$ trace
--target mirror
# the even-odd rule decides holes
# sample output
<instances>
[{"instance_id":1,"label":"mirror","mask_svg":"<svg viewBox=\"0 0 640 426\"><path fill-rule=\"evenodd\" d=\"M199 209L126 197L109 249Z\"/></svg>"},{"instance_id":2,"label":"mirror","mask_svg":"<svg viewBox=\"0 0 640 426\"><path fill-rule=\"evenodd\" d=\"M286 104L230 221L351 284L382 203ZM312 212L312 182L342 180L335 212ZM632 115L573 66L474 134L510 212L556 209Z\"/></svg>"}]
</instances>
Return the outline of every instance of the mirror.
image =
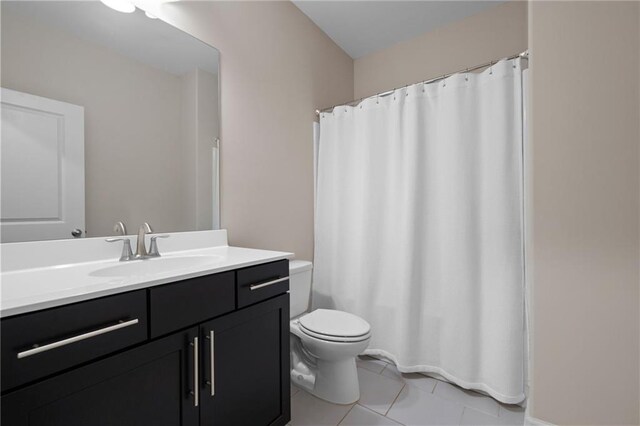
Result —
<instances>
[{"instance_id":1,"label":"mirror","mask_svg":"<svg viewBox=\"0 0 640 426\"><path fill-rule=\"evenodd\" d=\"M1 1L1 104L2 108L0 218L2 242L22 241L115 235L114 224L122 220L132 235L143 222L148 222L156 233L216 229L219 225L218 171L219 167L219 51L139 9L127 14L117 11L98 1Z\"/></svg>"}]
</instances>

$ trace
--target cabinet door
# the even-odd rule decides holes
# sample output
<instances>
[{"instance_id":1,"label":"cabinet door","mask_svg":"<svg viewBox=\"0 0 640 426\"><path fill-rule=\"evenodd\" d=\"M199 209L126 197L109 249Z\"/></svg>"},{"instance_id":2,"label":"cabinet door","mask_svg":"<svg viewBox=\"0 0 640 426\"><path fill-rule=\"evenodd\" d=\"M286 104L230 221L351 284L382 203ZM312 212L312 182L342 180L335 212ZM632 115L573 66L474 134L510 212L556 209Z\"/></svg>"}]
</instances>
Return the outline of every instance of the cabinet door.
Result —
<instances>
[{"instance_id":1,"label":"cabinet door","mask_svg":"<svg viewBox=\"0 0 640 426\"><path fill-rule=\"evenodd\" d=\"M2 397L2 424L17 426L107 426L174 425L195 426L199 424L199 409L194 400L197 368L197 344L193 345L199 329L195 328L175 334L62 374L8 394Z\"/></svg>"},{"instance_id":2,"label":"cabinet door","mask_svg":"<svg viewBox=\"0 0 640 426\"><path fill-rule=\"evenodd\" d=\"M201 394L201 426L227 426L231 425L248 426L285 425L290 419L289 340L289 294L285 294L206 323L201 326L203 380Z\"/></svg>"}]
</instances>

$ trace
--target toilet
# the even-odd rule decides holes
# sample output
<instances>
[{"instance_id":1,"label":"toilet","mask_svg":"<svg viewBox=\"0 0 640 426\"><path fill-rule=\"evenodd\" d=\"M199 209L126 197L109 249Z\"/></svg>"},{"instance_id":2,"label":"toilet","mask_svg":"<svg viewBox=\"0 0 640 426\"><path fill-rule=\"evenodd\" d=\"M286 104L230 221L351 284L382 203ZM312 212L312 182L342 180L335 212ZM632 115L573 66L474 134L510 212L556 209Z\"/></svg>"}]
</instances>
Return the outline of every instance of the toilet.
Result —
<instances>
[{"instance_id":1,"label":"toilet","mask_svg":"<svg viewBox=\"0 0 640 426\"><path fill-rule=\"evenodd\" d=\"M370 325L363 319L355 315L338 310L320 309L308 312L311 288L312 262L294 260L289 263L290 279L290 307L291 379L293 383L321 399L338 404L350 404L358 401L360 394L355 357L368 347L371 335Z\"/></svg>"}]
</instances>

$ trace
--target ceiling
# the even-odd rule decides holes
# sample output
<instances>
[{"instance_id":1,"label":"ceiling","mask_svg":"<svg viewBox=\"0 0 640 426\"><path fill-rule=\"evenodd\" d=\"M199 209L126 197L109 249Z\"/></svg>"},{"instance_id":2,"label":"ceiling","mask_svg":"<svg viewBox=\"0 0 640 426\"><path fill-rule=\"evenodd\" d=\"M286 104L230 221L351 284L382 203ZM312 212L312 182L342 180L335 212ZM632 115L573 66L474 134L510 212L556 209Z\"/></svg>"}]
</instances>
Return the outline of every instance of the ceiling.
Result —
<instances>
[{"instance_id":1,"label":"ceiling","mask_svg":"<svg viewBox=\"0 0 640 426\"><path fill-rule=\"evenodd\" d=\"M475 14L505 1L459 1L455 0L443 1L371 1L293 0L293 3L317 25L348 54L355 59L405 40L413 38L419 35Z\"/></svg>"},{"instance_id":2,"label":"ceiling","mask_svg":"<svg viewBox=\"0 0 640 426\"><path fill-rule=\"evenodd\" d=\"M120 13L109 8L98 1L26 1L1 1L2 10L18 13L37 20L43 23L71 33L79 38L108 48L120 54L173 74L180 75L197 68L218 74L218 51L214 48L178 29L158 19L148 19L142 10L138 9L133 13Z\"/></svg>"}]
</instances>

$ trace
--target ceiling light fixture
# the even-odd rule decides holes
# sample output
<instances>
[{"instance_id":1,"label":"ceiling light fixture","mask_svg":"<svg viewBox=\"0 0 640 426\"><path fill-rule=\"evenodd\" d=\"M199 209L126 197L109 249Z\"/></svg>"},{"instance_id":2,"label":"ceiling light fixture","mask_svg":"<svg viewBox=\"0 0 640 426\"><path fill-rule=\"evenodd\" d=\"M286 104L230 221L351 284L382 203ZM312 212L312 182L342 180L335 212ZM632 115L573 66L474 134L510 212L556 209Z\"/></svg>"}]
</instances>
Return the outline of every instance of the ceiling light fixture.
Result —
<instances>
[{"instance_id":1,"label":"ceiling light fixture","mask_svg":"<svg viewBox=\"0 0 640 426\"><path fill-rule=\"evenodd\" d=\"M157 16L154 15L147 11L145 11L145 14L148 18L153 19L157 19Z\"/></svg>"},{"instance_id":2,"label":"ceiling light fixture","mask_svg":"<svg viewBox=\"0 0 640 426\"><path fill-rule=\"evenodd\" d=\"M101 0L102 3L111 8L117 11L125 13L130 13L135 12L136 8L134 4L127 0Z\"/></svg>"}]
</instances>

